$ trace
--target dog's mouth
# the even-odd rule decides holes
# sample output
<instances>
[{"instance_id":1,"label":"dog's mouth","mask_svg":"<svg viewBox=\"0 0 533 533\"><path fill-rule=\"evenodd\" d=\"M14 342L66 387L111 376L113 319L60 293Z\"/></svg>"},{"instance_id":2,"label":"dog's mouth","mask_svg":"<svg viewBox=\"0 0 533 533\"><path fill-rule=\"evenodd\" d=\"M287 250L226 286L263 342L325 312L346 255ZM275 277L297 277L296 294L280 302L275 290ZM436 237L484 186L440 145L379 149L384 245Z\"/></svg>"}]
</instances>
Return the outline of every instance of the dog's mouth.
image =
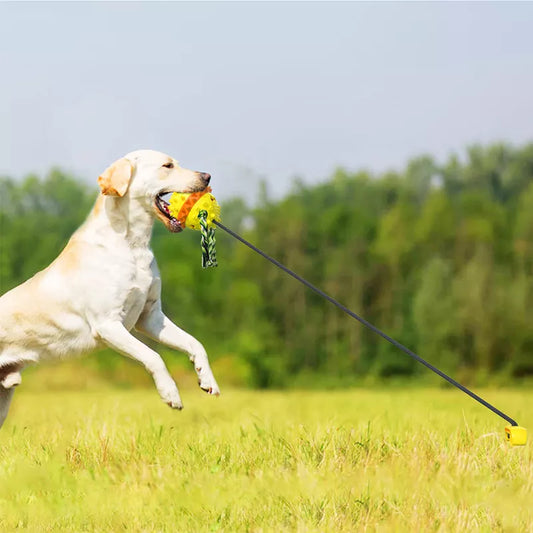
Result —
<instances>
[{"instance_id":1,"label":"dog's mouth","mask_svg":"<svg viewBox=\"0 0 533 533\"><path fill-rule=\"evenodd\" d=\"M170 205L169 201L171 196L172 196L173 192L169 191L162 191L156 195L155 200L155 206L157 209L157 213L159 217L168 229L172 232L176 233L180 232L184 229L181 224L176 218L171 215L170 210Z\"/></svg>"}]
</instances>

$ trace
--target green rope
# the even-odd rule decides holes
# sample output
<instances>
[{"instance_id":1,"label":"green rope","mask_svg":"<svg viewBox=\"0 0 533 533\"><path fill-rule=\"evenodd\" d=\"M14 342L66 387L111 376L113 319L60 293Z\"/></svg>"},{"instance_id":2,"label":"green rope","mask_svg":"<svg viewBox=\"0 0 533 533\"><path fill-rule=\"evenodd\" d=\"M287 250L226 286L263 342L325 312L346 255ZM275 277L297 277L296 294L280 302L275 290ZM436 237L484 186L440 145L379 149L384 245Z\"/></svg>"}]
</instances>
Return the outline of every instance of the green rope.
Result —
<instances>
[{"instance_id":1,"label":"green rope","mask_svg":"<svg viewBox=\"0 0 533 533\"><path fill-rule=\"evenodd\" d=\"M205 210L201 210L198 215L200 224L201 234L202 262L202 267L205 268L218 266L216 258L215 237L215 227L209 227L207 221L208 212Z\"/></svg>"}]
</instances>

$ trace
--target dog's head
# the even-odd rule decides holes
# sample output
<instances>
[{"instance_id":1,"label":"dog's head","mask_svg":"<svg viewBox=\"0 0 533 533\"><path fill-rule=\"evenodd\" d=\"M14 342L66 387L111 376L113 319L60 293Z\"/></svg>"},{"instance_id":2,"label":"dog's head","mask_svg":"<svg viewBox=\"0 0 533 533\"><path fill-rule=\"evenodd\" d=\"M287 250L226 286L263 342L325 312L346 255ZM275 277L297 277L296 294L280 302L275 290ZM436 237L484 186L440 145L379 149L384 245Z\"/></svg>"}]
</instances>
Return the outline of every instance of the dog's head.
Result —
<instances>
[{"instance_id":1,"label":"dog's head","mask_svg":"<svg viewBox=\"0 0 533 533\"><path fill-rule=\"evenodd\" d=\"M204 190L209 183L211 178L210 174L189 170L181 167L175 159L163 153L151 150L140 150L130 153L115 162L99 176L98 181L102 194L119 197L127 196L138 201L148 210L161 220L170 231L179 232L183 229L177 220L171 216L169 210L168 197L174 192L190 193Z\"/></svg>"}]
</instances>

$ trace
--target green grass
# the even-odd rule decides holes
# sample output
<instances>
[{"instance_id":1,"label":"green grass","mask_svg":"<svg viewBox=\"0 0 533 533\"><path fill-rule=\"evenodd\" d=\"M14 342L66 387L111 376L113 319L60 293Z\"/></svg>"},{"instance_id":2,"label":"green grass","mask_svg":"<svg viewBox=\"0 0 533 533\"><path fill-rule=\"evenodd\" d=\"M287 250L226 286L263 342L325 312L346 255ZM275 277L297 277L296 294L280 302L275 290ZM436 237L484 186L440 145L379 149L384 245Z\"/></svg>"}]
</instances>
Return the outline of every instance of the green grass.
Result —
<instances>
[{"instance_id":1,"label":"green grass","mask_svg":"<svg viewBox=\"0 0 533 533\"><path fill-rule=\"evenodd\" d=\"M114 531L179 532L228 531L533 531L533 463L530 445L511 449L503 440L504 422L457 391L433 389L355 390L328 392L267 392L227 391L218 399L210 398L191 388L182 392L186 409L176 413L161 403L154 390L59 392L24 391L24 382L15 398L10 416L0 432L0 531ZM483 390L485 396L524 425L533 429L532 392L525 390Z\"/></svg>"}]
</instances>

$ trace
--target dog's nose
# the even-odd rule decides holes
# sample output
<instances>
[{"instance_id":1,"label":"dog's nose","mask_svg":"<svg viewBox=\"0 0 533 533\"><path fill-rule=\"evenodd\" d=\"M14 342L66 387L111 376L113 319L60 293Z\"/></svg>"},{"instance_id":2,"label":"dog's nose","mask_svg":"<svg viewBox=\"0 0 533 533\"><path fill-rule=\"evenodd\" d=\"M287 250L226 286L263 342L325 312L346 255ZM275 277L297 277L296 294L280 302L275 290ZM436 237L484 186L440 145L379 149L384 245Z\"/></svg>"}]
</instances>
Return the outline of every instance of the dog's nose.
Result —
<instances>
[{"instance_id":1,"label":"dog's nose","mask_svg":"<svg viewBox=\"0 0 533 533\"><path fill-rule=\"evenodd\" d=\"M204 183L207 186L209 183L211 179L211 175L208 173L203 172L201 173L200 174L200 178Z\"/></svg>"}]
</instances>

